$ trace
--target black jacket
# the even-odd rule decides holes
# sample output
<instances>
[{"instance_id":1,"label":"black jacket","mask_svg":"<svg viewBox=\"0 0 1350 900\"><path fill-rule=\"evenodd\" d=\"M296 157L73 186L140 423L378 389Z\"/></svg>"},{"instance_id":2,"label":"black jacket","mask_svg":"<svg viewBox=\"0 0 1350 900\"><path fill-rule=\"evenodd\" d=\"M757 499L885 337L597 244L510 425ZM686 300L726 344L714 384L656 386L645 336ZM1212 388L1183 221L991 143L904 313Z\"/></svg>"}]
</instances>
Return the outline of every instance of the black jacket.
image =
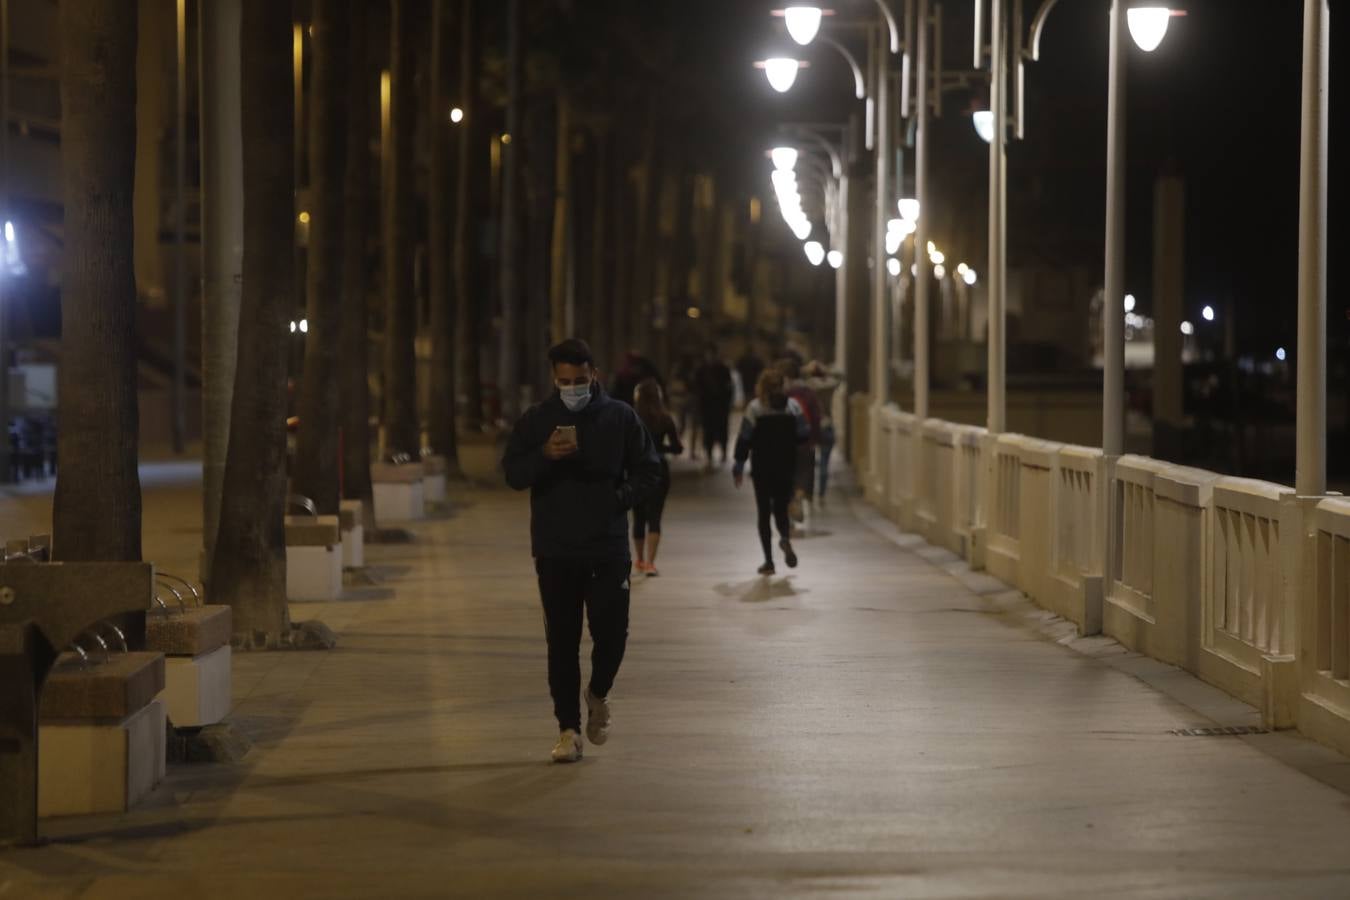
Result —
<instances>
[{"instance_id":1,"label":"black jacket","mask_svg":"<svg viewBox=\"0 0 1350 900\"><path fill-rule=\"evenodd\" d=\"M508 485L516 490L531 489L531 531L533 555L537 558L629 558L627 511L657 488L661 473L661 460L648 433L633 408L612 399L596 384L588 405L576 414L568 410L557 393L527 410L515 425L502 462ZM543 446L556 427L573 424L577 429L579 452L569 459L550 461L543 455Z\"/></svg>"}]
</instances>

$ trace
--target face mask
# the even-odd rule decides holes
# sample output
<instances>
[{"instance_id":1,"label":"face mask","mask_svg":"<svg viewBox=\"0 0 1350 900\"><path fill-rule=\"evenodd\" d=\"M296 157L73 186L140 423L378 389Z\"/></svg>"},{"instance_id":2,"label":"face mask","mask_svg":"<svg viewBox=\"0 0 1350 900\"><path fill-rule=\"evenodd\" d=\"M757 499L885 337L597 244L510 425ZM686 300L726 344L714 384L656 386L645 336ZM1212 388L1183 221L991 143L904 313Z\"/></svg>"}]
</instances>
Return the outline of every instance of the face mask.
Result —
<instances>
[{"instance_id":1,"label":"face mask","mask_svg":"<svg viewBox=\"0 0 1350 900\"><path fill-rule=\"evenodd\" d=\"M568 410L572 412L578 412L586 407L591 397L591 391L590 384L584 385L562 386L558 387L561 398Z\"/></svg>"}]
</instances>

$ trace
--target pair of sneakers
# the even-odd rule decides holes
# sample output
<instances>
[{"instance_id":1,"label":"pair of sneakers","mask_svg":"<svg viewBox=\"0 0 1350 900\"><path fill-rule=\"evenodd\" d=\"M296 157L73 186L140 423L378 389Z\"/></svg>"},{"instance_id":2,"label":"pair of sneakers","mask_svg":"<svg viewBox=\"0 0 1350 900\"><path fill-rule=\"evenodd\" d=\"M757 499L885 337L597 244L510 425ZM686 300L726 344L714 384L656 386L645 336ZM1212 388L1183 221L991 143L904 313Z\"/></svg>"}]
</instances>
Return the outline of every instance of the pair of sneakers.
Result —
<instances>
[{"instance_id":1,"label":"pair of sneakers","mask_svg":"<svg viewBox=\"0 0 1350 900\"><path fill-rule=\"evenodd\" d=\"M637 573L650 577L659 577L659 572L653 563L639 561L634 564L634 568Z\"/></svg>"},{"instance_id":2,"label":"pair of sneakers","mask_svg":"<svg viewBox=\"0 0 1350 900\"><path fill-rule=\"evenodd\" d=\"M798 564L798 558L789 540L783 538L779 545L785 556L785 561L789 568L795 568ZM757 570L758 574L766 576L773 575L776 571L774 563L770 558Z\"/></svg>"},{"instance_id":3,"label":"pair of sneakers","mask_svg":"<svg viewBox=\"0 0 1350 900\"><path fill-rule=\"evenodd\" d=\"M607 741L611 714L608 698L595 697L588 687L584 694L588 715L586 727L586 737L594 745L602 745ZM565 729L561 733L551 753L553 761L557 763L570 763L579 761L583 755L583 742L580 734L572 729Z\"/></svg>"}]
</instances>

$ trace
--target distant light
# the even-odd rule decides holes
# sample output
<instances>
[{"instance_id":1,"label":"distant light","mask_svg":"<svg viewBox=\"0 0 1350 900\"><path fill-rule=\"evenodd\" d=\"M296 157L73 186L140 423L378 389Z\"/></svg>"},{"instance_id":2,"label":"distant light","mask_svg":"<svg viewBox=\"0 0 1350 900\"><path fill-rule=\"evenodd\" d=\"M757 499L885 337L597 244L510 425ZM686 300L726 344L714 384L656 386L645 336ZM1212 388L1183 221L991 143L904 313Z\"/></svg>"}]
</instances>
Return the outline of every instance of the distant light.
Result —
<instances>
[{"instance_id":1,"label":"distant light","mask_svg":"<svg viewBox=\"0 0 1350 900\"><path fill-rule=\"evenodd\" d=\"M789 6L784 11L786 27L793 40L800 45L805 46L810 44L816 36L819 30L823 11L819 6L803 6Z\"/></svg>"},{"instance_id":2,"label":"distant light","mask_svg":"<svg viewBox=\"0 0 1350 900\"><path fill-rule=\"evenodd\" d=\"M1213 322L1215 319L1215 312L1212 306L1206 305L1202 311L1202 316L1206 321Z\"/></svg>"},{"instance_id":3,"label":"distant light","mask_svg":"<svg viewBox=\"0 0 1350 900\"><path fill-rule=\"evenodd\" d=\"M831 250L827 255L828 264L834 269L840 269L844 261L844 256L842 252L838 250Z\"/></svg>"},{"instance_id":4,"label":"distant light","mask_svg":"<svg viewBox=\"0 0 1350 900\"><path fill-rule=\"evenodd\" d=\"M886 251L888 255L895 255L899 250L904 240L904 235L898 231L888 231L885 240Z\"/></svg>"},{"instance_id":5,"label":"distant light","mask_svg":"<svg viewBox=\"0 0 1350 900\"><path fill-rule=\"evenodd\" d=\"M791 89L796 79L801 64L797 59L778 57L765 60L764 65L766 76L772 88L779 93L784 93Z\"/></svg>"},{"instance_id":6,"label":"distant light","mask_svg":"<svg viewBox=\"0 0 1350 900\"><path fill-rule=\"evenodd\" d=\"M905 198L898 201L898 210L902 219L907 222L912 223L916 223L920 214L920 203L917 199L909 198Z\"/></svg>"},{"instance_id":7,"label":"distant light","mask_svg":"<svg viewBox=\"0 0 1350 900\"><path fill-rule=\"evenodd\" d=\"M930 255L937 252L937 248L934 242L930 240L927 243L927 250Z\"/></svg>"},{"instance_id":8,"label":"distant light","mask_svg":"<svg viewBox=\"0 0 1350 900\"><path fill-rule=\"evenodd\" d=\"M1194 325L1189 321L1183 321L1180 326L1180 330L1183 335L1190 336L1194 334Z\"/></svg>"},{"instance_id":9,"label":"distant light","mask_svg":"<svg viewBox=\"0 0 1350 900\"><path fill-rule=\"evenodd\" d=\"M975 270L967 268L962 276L966 284L972 286L976 284L977 280L977 274Z\"/></svg>"},{"instance_id":10,"label":"distant light","mask_svg":"<svg viewBox=\"0 0 1350 900\"><path fill-rule=\"evenodd\" d=\"M936 265L940 266L944 264L946 259L944 253L935 250L930 253L930 260Z\"/></svg>"},{"instance_id":11,"label":"distant light","mask_svg":"<svg viewBox=\"0 0 1350 900\"><path fill-rule=\"evenodd\" d=\"M781 200L784 193L796 192L796 177L793 171L779 168L774 171L771 175L771 179L776 193Z\"/></svg>"},{"instance_id":12,"label":"distant light","mask_svg":"<svg viewBox=\"0 0 1350 900\"><path fill-rule=\"evenodd\" d=\"M812 226L809 220L803 218L792 223L790 227L798 240L806 241L812 233Z\"/></svg>"},{"instance_id":13,"label":"distant light","mask_svg":"<svg viewBox=\"0 0 1350 900\"><path fill-rule=\"evenodd\" d=\"M686 311L687 317L691 319L697 319L701 317L701 310L697 307L690 306Z\"/></svg>"},{"instance_id":14,"label":"distant light","mask_svg":"<svg viewBox=\"0 0 1350 900\"><path fill-rule=\"evenodd\" d=\"M918 277L918 268L917 264L912 264L910 272L911 276Z\"/></svg>"},{"instance_id":15,"label":"distant light","mask_svg":"<svg viewBox=\"0 0 1350 900\"><path fill-rule=\"evenodd\" d=\"M771 157L776 170L779 171L790 171L794 170L799 154L796 148L783 146L785 147L776 147L771 150Z\"/></svg>"},{"instance_id":16,"label":"distant light","mask_svg":"<svg viewBox=\"0 0 1350 900\"><path fill-rule=\"evenodd\" d=\"M1286 352L1284 348L1280 346L1275 353L1276 359L1282 362L1286 360Z\"/></svg>"},{"instance_id":17,"label":"distant light","mask_svg":"<svg viewBox=\"0 0 1350 900\"><path fill-rule=\"evenodd\" d=\"M819 266L824 260L826 255L826 251L820 242L812 240L805 243L804 250L809 262L814 266Z\"/></svg>"},{"instance_id":18,"label":"distant light","mask_svg":"<svg viewBox=\"0 0 1350 900\"><path fill-rule=\"evenodd\" d=\"M311 219L310 214L306 211L301 211L298 215L298 221L302 224L308 224Z\"/></svg>"},{"instance_id":19,"label":"distant light","mask_svg":"<svg viewBox=\"0 0 1350 900\"><path fill-rule=\"evenodd\" d=\"M901 273L902 269L900 260L893 256L887 259L887 268L890 275L894 277L899 277Z\"/></svg>"},{"instance_id":20,"label":"distant light","mask_svg":"<svg viewBox=\"0 0 1350 900\"><path fill-rule=\"evenodd\" d=\"M887 221L887 229L888 233L893 232L900 232L904 227L905 223L903 219L894 218Z\"/></svg>"},{"instance_id":21,"label":"distant light","mask_svg":"<svg viewBox=\"0 0 1350 900\"><path fill-rule=\"evenodd\" d=\"M956 268L957 274L958 274L964 277L969 270L969 266L965 262L960 262Z\"/></svg>"},{"instance_id":22,"label":"distant light","mask_svg":"<svg viewBox=\"0 0 1350 900\"><path fill-rule=\"evenodd\" d=\"M302 319L299 323L299 331L302 333L308 333L308 324L307 319Z\"/></svg>"},{"instance_id":23,"label":"distant light","mask_svg":"<svg viewBox=\"0 0 1350 900\"><path fill-rule=\"evenodd\" d=\"M1136 307L1136 300L1135 296L1131 294L1127 294L1124 298L1124 310L1128 313L1133 311Z\"/></svg>"},{"instance_id":24,"label":"distant light","mask_svg":"<svg viewBox=\"0 0 1350 900\"><path fill-rule=\"evenodd\" d=\"M5 221L4 226L4 236L6 241L11 243L15 241L15 230L12 221Z\"/></svg>"},{"instance_id":25,"label":"distant light","mask_svg":"<svg viewBox=\"0 0 1350 900\"><path fill-rule=\"evenodd\" d=\"M289 330L292 334L296 333L297 329L297 324L293 319L289 324Z\"/></svg>"},{"instance_id":26,"label":"distant light","mask_svg":"<svg viewBox=\"0 0 1350 900\"><path fill-rule=\"evenodd\" d=\"M457 124L463 121L464 117L464 112L462 108L455 107L450 110L449 116L450 122Z\"/></svg>"},{"instance_id":27,"label":"distant light","mask_svg":"<svg viewBox=\"0 0 1350 900\"><path fill-rule=\"evenodd\" d=\"M946 274L946 267L940 264L934 265L934 276L939 280L945 279Z\"/></svg>"},{"instance_id":28,"label":"distant light","mask_svg":"<svg viewBox=\"0 0 1350 900\"><path fill-rule=\"evenodd\" d=\"M995 124L993 112L989 110L977 110L972 115L972 121L976 132L984 142L992 144L995 132Z\"/></svg>"},{"instance_id":29,"label":"distant light","mask_svg":"<svg viewBox=\"0 0 1350 900\"><path fill-rule=\"evenodd\" d=\"M1153 52L1161 43L1167 32L1172 12L1170 8L1162 6L1136 8L1127 10L1127 22L1132 37L1139 48L1145 52Z\"/></svg>"}]
</instances>

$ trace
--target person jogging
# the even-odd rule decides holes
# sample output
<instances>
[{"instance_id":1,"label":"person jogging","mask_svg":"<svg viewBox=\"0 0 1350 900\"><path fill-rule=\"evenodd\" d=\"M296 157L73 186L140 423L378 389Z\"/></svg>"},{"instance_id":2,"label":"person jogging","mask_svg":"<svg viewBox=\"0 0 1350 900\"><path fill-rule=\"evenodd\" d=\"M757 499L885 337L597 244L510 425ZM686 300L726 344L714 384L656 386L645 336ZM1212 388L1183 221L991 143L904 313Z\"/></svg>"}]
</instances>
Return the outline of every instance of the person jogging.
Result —
<instances>
[{"instance_id":1,"label":"person jogging","mask_svg":"<svg viewBox=\"0 0 1350 900\"><path fill-rule=\"evenodd\" d=\"M684 451L674 419L665 407L660 386L654 378L646 378L635 389L635 409L651 436L661 457L661 478L658 487L634 508L632 532L637 571L651 578L660 575L654 563L661 540L663 511L671 484L671 475L667 455L680 455Z\"/></svg>"},{"instance_id":2,"label":"person jogging","mask_svg":"<svg viewBox=\"0 0 1350 900\"><path fill-rule=\"evenodd\" d=\"M574 762L582 758L579 654L583 617L587 618L593 643L590 680L585 692L588 715L586 735L593 745L606 743L611 720L608 696L621 664L627 641L631 560L628 547L627 510L646 499L658 486L662 464L649 434L632 408L609 397L603 389L588 345L571 338L549 349L556 392L524 413L514 427L501 464L510 488L531 491L531 539L546 629L549 686L560 733L551 755L555 762Z\"/></svg>"},{"instance_id":3,"label":"person jogging","mask_svg":"<svg viewBox=\"0 0 1350 900\"><path fill-rule=\"evenodd\" d=\"M747 405L735 447L734 479L737 489L743 485L745 462L750 462L758 515L758 529L765 562L758 570L759 575L773 575L775 571L772 543L771 518L780 536L779 545L788 568L795 568L798 562L791 540L788 506L794 493L798 445L809 438L809 427L801 407L787 396L784 377L780 371L771 368L761 374L756 389L756 397Z\"/></svg>"}]
</instances>

